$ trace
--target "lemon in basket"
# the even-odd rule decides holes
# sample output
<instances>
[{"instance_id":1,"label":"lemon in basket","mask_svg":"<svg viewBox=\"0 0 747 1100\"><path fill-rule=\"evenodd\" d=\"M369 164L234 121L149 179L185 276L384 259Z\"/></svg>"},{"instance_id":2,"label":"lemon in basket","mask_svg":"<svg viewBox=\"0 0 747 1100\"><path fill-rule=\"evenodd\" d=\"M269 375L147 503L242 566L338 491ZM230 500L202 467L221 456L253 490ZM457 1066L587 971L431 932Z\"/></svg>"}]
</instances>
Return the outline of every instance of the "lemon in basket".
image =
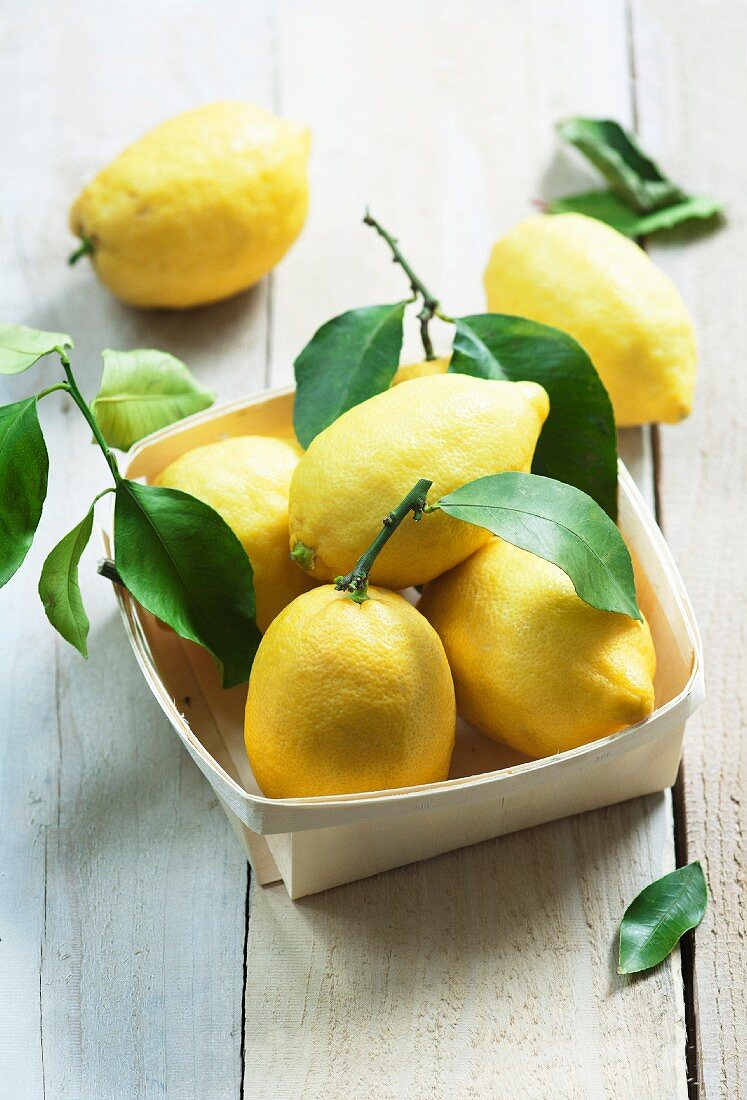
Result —
<instances>
[{"instance_id":1,"label":"lemon in basket","mask_svg":"<svg viewBox=\"0 0 747 1100\"><path fill-rule=\"evenodd\" d=\"M143 307L187 308L226 298L255 284L279 261L297 237L305 221L308 202L307 162L310 138L307 129L245 102L229 101L210 104L168 120L125 150L86 187L70 210L70 229L84 241L78 254L89 252L99 278L115 295L130 304Z\"/></svg>"},{"instance_id":2,"label":"lemon in basket","mask_svg":"<svg viewBox=\"0 0 747 1100\"><path fill-rule=\"evenodd\" d=\"M294 472L290 494L290 540L292 552L299 564L318 580L333 580L365 551L394 502L401 500L419 478L431 479L430 502L479 477L503 471L528 471L549 406L546 391L536 383L484 380L460 374L439 374L406 381L353 407L313 439ZM487 531L437 512L424 523L405 522L376 559L371 576L373 583L397 590L428 581L466 558L491 537Z\"/></svg>"},{"instance_id":3,"label":"lemon in basket","mask_svg":"<svg viewBox=\"0 0 747 1100\"><path fill-rule=\"evenodd\" d=\"M690 413L696 372L696 348L693 323L675 286L635 243L595 218L572 213L531 216L520 223L495 245L483 277L490 311L522 316L560 329L574 337L588 352L610 395L619 427L661 421L674 424Z\"/></svg>"},{"instance_id":4,"label":"lemon in basket","mask_svg":"<svg viewBox=\"0 0 747 1100\"><path fill-rule=\"evenodd\" d=\"M246 710L245 735L247 752L260 789L268 797L300 797L345 794L423 784L446 779L454 744L456 716L453 681L440 639L431 626L402 596L382 589L368 588L368 599L361 604L325 584L297 598L278 615L261 641L251 672Z\"/></svg>"},{"instance_id":5,"label":"lemon in basket","mask_svg":"<svg viewBox=\"0 0 747 1100\"><path fill-rule=\"evenodd\" d=\"M397 385L403 382L436 374L442 374L447 373L451 356L447 355L417 362L404 364L400 366L393 380L392 385Z\"/></svg>"},{"instance_id":6,"label":"lemon in basket","mask_svg":"<svg viewBox=\"0 0 747 1100\"><path fill-rule=\"evenodd\" d=\"M245 436L233 438L196 448L179 457L158 476L156 484L188 493L210 506L222 516L243 544L253 568L257 624L263 632L281 609L298 595L309 588L312 582L298 570L288 556L288 496L291 477L301 452L295 443L271 437Z\"/></svg>"},{"instance_id":7,"label":"lemon in basket","mask_svg":"<svg viewBox=\"0 0 747 1100\"><path fill-rule=\"evenodd\" d=\"M441 636L454 677L459 713L482 732L528 756L540 757L570 749L615 732L648 717L654 707L655 652L647 622L592 608L578 597L568 576L557 566L495 537L461 565L426 586L418 607Z\"/></svg>"}]
</instances>

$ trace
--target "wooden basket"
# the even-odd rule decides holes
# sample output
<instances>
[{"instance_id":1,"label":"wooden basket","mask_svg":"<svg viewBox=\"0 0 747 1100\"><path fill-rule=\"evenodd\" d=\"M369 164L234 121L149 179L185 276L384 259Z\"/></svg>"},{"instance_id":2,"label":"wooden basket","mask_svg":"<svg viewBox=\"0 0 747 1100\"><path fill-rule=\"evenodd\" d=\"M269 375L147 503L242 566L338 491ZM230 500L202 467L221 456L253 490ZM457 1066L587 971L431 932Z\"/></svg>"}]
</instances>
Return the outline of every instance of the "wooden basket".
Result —
<instances>
[{"instance_id":1,"label":"wooden basket","mask_svg":"<svg viewBox=\"0 0 747 1100\"><path fill-rule=\"evenodd\" d=\"M549 758L531 760L499 746L460 722L450 778L443 783L347 796L273 800L261 795L245 753L243 737L244 686L224 692L210 656L163 627L122 589L116 589L127 634L147 683L185 746L217 794L245 850L260 884L283 880L292 899L431 856L554 819L664 789L675 782L686 720L704 698L701 643L689 599L662 535L622 462L620 466L620 526L634 559L639 600L650 624L657 652L656 707L650 718L617 734ZM184 420L143 440L131 453L125 475L150 480L186 450L227 437L248 434L292 436L292 390L266 392ZM111 549L111 532L101 531L108 553Z\"/></svg>"}]
</instances>

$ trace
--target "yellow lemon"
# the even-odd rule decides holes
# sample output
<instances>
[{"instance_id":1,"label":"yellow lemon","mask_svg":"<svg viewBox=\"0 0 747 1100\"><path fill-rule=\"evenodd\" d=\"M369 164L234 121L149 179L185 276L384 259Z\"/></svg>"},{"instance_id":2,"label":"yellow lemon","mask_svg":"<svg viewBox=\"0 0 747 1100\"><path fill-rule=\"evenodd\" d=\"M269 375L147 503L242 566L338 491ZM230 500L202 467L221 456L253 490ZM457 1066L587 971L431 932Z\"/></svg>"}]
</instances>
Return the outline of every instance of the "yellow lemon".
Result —
<instances>
[{"instance_id":1,"label":"yellow lemon","mask_svg":"<svg viewBox=\"0 0 747 1100\"><path fill-rule=\"evenodd\" d=\"M559 215L536 215L521 222L494 246L484 277L489 310L518 315L561 329L575 338L588 352L610 395L618 425L623 426L662 421L673 424L689 414L692 406L697 359L693 324L677 288L635 243L596 219L572 213Z\"/></svg>"},{"instance_id":2,"label":"yellow lemon","mask_svg":"<svg viewBox=\"0 0 747 1100\"><path fill-rule=\"evenodd\" d=\"M156 484L185 492L201 500L219 513L242 542L253 568L258 626L263 632L282 608L311 585L309 579L294 566L288 555L288 496L291 477L301 452L294 443L270 437L247 436L233 438L196 448L179 457L157 477Z\"/></svg>"},{"instance_id":3,"label":"yellow lemon","mask_svg":"<svg viewBox=\"0 0 747 1100\"><path fill-rule=\"evenodd\" d=\"M436 632L411 605L396 593L370 588L369 599L360 605L330 586L321 586L294 600L273 622L259 646L250 677L245 726L246 749L259 787L269 797L301 797L356 793L446 780L454 743L456 715L453 683L443 648Z\"/></svg>"},{"instance_id":4,"label":"yellow lemon","mask_svg":"<svg viewBox=\"0 0 747 1100\"><path fill-rule=\"evenodd\" d=\"M557 566L499 539L493 539L462 564L426 587L418 607L440 634L454 676L459 714L487 735L533 758L571 749L620 730L646 718L654 707L655 650L647 623L592 608L577 596L570 580Z\"/></svg>"},{"instance_id":5,"label":"yellow lemon","mask_svg":"<svg viewBox=\"0 0 747 1100\"><path fill-rule=\"evenodd\" d=\"M449 355L419 362L406 364L400 366L393 380L392 385L397 385L405 381L437 374L443 374L447 372L451 357Z\"/></svg>"},{"instance_id":6,"label":"yellow lemon","mask_svg":"<svg viewBox=\"0 0 747 1100\"><path fill-rule=\"evenodd\" d=\"M143 307L187 308L226 298L255 284L282 258L304 225L308 202L307 166L309 135L306 129L247 103L229 101L215 103L184 113L160 125L124 151L85 188L72 207L69 220L73 232L91 243L93 264L103 283L124 302Z\"/></svg>"},{"instance_id":7,"label":"yellow lemon","mask_svg":"<svg viewBox=\"0 0 747 1100\"><path fill-rule=\"evenodd\" d=\"M330 580L350 570L378 532L383 518L398 504L421 477L434 481L428 496L429 503L480 476L506 471L529 471L538 436L549 410L547 394L537 383L483 380L456 373L417 378L400 384L350 409L314 439L294 471L290 493L290 531L292 552L297 561L317 579ZM406 518L375 561L371 575L373 582L395 590L423 583L459 563L491 537L486 531L435 511L417 523Z\"/></svg>"}]
</instances>

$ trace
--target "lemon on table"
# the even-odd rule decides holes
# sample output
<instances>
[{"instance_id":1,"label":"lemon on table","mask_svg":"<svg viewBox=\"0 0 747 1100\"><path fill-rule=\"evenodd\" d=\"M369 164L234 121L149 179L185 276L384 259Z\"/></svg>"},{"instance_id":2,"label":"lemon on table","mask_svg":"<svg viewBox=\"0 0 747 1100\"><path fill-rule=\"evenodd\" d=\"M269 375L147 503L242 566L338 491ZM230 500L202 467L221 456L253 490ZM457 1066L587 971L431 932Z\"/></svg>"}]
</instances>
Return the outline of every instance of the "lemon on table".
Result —
<instances>
[{"instance_id":1,"label":"lemon on table","mask_svg":"<svg viewBox=\"0 0 747 1100\"><path fill-rule=\"evenodd\" d=\"M93 264L103 283L120 299L135 306L185 308L224 299L255 284L279 261L297 237L305 221L308 202L307 164L309 140L308 130L248 103L227 100L192 110L163 123L124 151L85 188L70 210L71 231L91 243Z\"/></svg>"},{"instance_id":2,"label":"lemon on table","mask_svg":"<svg viewBox=\"0 0 747 1100\"><path fill-rule=\"evenodd\" d=\"M330 586L321 586L295 599L273 622L259 646L250 677L245 726L246 749L261 792L270 797L301 797L356 793L446 780L454 744L456 716L453 683L443 647L435 631L407 601L393 592L369 587L369 599L359 604Z\"/></svg>"},{"instance_id":3,"label":"lemon on table","mask_svg":"<svg viewBox=\"0 0 747 1100\"><path fill-rule=\"evenodd\" d=\"M233 438L196 448L179 457L156 478L156 484L188 493L207 504L220 514L242 543L252 564L254 579L257 624L263 632L282 608L301 593L307 590L312 582L294 566L288 555L288 494L291 477L301 452L295 443L269 437L247 436Z\"/></svg>"},{"instance_id":4,"label":"lemon on table","mask_svg":"<svg viewBox=\"0 0 747 1100\"><path fill-rule=\"evenodd\" d=\"M294 471L290 493L290 545L298 563L318 580L330 580L349 571L377 533L382 520L422 478L433 481L429 502L481 476L506 471L529 471L538 436L549 411L548 398L543 388L535 383L483 380L456 373L414 379L400 384L348 410L313 440ZM463 560L492 536L486 531L436 511L418 524L408 519L375 560L371 582L396 590L428 581Z\"/></svg>"},{"instance_id":5,"label":"lemon on table","mask_svg":"<svg viewBox=\"0 0 747 1100\"><path fill-rule=\"evenodd\" d=\"M688 415L692 407L697 358L693 324L677 288L635 243L598 220L578 214L535 215L522 221L495 245L483 277L490 311L517 315L561 329L576 339L589 354L609 393L619 427L659 421L674 423Z\"/></svg>"},{"instance_id":6,"label":"lemon on table","mask_svg":"<svg viewBox=\"0 0 747 1100\"><path fill-rule=\"evenodd\" d=\"M459 714L487 735L531 757L545 756L576 747L618 731L647 717L654 707L655 650L647 623L593 608L579 599L568 576L557 566L495 537L465 562L427 586L418 606L442 638L454 678Z\"/></svg>"}]
</instances>

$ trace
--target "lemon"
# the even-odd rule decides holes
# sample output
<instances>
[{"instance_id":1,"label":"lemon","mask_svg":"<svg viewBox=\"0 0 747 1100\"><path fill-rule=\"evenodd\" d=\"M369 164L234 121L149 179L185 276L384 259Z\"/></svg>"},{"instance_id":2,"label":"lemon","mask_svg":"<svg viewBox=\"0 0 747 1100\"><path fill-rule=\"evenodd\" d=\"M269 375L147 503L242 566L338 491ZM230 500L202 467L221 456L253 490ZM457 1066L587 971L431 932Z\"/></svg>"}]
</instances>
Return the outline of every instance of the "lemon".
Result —
<instances>
[{"instance_id":1,"label":"lemon","mask_svg":"<svg viewBox=\"0 0 747 1100\"><path fill-rule=\"evenodd\" d=\"M360 605L330 586L321 586L295 599L273 622L259 646L250 677L245 726L246 749L261 792L270 797L301 797L356 793L446 780L454 744L456 716L453 682L441 642L428 622L400 595L369 587L369 599Z\"/></svg>"},{"instance_id":2,"label":"lemon","mask_svg":"<svg viewBox=\"0 0 747 1100\"><path fill-rule=\"evenodd\" d=\"M160 125L124 151L85 188L72 207L69 219L73 233L91 241L93 265L104 284L122 300L136 306L186 308L226 298L256 283L281 259L301 230L306 216L308 199L307 164L309 141L308 130L245 102L218 102L184 113Z\"/></svg>"},{"instance_id":3,"label":"lemon","mask_svg":"<svg viewBox=\"0 0 747 1100\"><path fill-rule=\"evenodd\" d=\"M247 436L233 438L196 448L179 457L157 477L156 484L185 492L201 500L219 513L241 541L253 565L257 623L263 632L281 609L310 586L310 581L291 562L288 555L288 496L291 477L301 451L294 443L270 437Z\"/></svg>"},{"instance_id":4,"label":"lemon","mask_svg":"<svg viewBox=\"0 0 747 1100\"><path fill-rule=\"evenodd\" d=\"M596 219L572 213L559 215L536 215L521 222L494 246L484 277L489 310L522 316L566 331L585 348L608 390L619 426L662 421L673 424L689 414L692 406L697 360L693 324L676 288L635 243Z\"/></svg>"},{"instance_id":5,"label":"lemon","mask_svg":"<svg viewBox=\"0 0 747 1100\"><path fill-rule=\"evenodd\" d=\"M426 377L435 374L442 374L447 372L451 356L447 355L429 360L413 363L404 364L400 366L393 380L392 385L397 385L402 382L411 380L415 378Z\"/></svg>"},{"instance_id":6,"label":"lemon","mask_svg":"<svg viewBox=\"0 0 747 1100\"><path fill-rule=\"evenodd\" d=\"M466 561L426 587L418 607L441 636L453 673L460 715L487 735L531 757L540 757L571 749L620 730L649 716L654 706L655 651L647 623L593 608L577 597L570 579L557 566L499 539L493 539Z\"/></svg>"},{"instance_id":7,"label":"lemon","mask_svg":"<svg viewBox=\"0 0 747 1100\"><path fill-rule=\"evenodd\" d=\"M550 408L544 388L534 383L484 380L457 374L444 374L415 379L399 384L349 410L314 439L294 471L290 493L290 544L297 561L317 579L330 580L349 571L379 531L383 517L396 507L421 477L434 481L428 496L429 503L480 476L511 470L528 472L539 433ZM437 512L416 523L406 518L376 560L371 574L372 582L395 590L423 583L462 561L492 536L484 530Z\"/></svg>"}]
</instances>

